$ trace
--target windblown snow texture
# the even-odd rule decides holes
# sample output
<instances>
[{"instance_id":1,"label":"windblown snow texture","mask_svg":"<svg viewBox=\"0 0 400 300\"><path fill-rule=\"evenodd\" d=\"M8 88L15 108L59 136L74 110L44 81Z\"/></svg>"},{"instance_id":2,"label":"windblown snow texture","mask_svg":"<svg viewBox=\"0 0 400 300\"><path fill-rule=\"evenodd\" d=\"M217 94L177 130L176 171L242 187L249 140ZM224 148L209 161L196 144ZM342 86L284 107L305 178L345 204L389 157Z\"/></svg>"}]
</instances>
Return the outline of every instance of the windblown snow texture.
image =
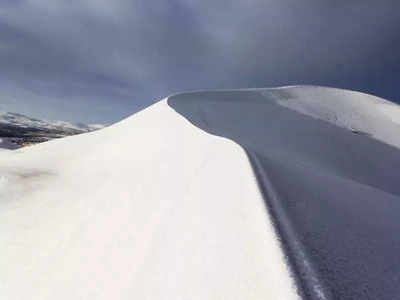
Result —
<instances>
[{"instance_id":1,"label":"windblown snow texture","mask_svg":"<svg viewBox=\"0 0 400 300\"><path fill-rule=\"evenodd\" d=\"M299 96L299 87L284 89L258 89L250 90L197 92L174 95L168 99L169 105L195 125L209 133L228 138L238 143L246 150L256 174L267 205L302 297L308 299L396 299L400 293L400 175L400 149L360 132L349 130L291 109L278 103L285 97L307 97L307 92ZM343 91L335 96L339 100L349 92ZM320 102L326 101L322 95Z\"/></svg>"}]
</instances>

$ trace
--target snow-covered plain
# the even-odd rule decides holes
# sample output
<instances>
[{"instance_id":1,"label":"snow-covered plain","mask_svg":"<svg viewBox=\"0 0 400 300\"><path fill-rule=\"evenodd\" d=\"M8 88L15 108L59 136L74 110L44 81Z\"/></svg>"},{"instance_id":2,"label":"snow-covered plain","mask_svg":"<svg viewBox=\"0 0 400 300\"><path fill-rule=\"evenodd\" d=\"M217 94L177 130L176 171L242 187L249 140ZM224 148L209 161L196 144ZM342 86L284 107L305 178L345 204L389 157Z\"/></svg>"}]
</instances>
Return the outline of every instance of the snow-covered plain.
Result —
<instances>
[{"instance_id":1,"label":"snow-covered plain","mask_svg":"<svg viewBox=\"0 0 400 300\"><path fill-rule=\"evenodd\" d=\"M208 134L192 125L167 105L165 100L110 127L91 133L70 137L0 154L0 299L257 299L298 299L297 293L246 154L241 147L230 140Z\"/></svg>"}]
</instances>

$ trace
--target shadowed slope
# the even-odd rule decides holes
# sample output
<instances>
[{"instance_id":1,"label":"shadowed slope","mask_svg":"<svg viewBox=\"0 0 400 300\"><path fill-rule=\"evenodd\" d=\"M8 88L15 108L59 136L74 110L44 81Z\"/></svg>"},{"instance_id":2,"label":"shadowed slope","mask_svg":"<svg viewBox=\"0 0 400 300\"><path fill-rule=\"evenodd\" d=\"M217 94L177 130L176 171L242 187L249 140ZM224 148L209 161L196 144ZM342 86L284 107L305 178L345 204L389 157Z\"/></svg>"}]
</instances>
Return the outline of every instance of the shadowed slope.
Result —
<instances>
[{"instance_id":1,"label":"shadowed slope","mask_svg":"<svg viewBox=\"0 0 400 300\"><path fill-rule=\"evenodd\" d=\"M308 299L394 299L400 292L400 265L397 257L400 252L400 220L397 215L400 210L400 187L399 183L400 157L399 143L395 134L399 128L392 113L387 115L388 102L364 94L319 87L291 87L283 89L261 89L230 91L197 92L175 95L168 99L169 105L197 126L210 133L232 139L245 148L251 160L266 202L287 254L303 296ZM386 109L374 112L375 104ZM399 107L394 106L394 116Z\"/></svg>"}]
</instances>

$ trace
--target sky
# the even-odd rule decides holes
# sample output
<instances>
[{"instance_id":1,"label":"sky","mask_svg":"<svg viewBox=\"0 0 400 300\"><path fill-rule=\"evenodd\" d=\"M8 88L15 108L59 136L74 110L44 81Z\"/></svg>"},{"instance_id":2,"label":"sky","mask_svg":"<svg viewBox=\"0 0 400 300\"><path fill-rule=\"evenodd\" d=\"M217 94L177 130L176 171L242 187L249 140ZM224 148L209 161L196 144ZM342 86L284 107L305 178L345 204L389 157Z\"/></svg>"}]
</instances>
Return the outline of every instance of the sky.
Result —
<instances>
[{"instance_id":1,"label":"sky","mask_svg":"<svg viewBox=\"0 0 400 300\"><path fill-rule=\"evenodd\" d=\"M351 0L347 1L325 0L244 0L231 1L213 0L165 0L161 1L143 0L0 0L0 110L22 113L30 116L52 120L110 124L130 115L171 94L188 90L268 87L303 84L321 85L355 90L373 94L400 103L400 0Z\"/></svg>"}]
</instances>

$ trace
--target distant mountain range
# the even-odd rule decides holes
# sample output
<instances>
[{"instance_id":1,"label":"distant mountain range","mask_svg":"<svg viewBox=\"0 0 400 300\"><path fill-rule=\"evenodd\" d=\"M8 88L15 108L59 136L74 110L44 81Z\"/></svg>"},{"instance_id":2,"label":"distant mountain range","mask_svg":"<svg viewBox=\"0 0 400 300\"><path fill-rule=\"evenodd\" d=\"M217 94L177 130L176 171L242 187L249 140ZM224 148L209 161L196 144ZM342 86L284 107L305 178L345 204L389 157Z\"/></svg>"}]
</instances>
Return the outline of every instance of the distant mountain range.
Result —
<instances>
[{"instance_id":1,"label":"distant mountain range","mask_svg":"<svg viewBox=\"0 0 400 300\"><path fill-rule=\"evenodd\" d=\"M21 114L8 112L0 112L0 148L12 149L27 145L43 142L51 139L89 132L103 128L105 125L95 124L90 124L90 125L79 123L72 123L64 121L48 121L32 118Z\"/></svg>"}]
</instances>

